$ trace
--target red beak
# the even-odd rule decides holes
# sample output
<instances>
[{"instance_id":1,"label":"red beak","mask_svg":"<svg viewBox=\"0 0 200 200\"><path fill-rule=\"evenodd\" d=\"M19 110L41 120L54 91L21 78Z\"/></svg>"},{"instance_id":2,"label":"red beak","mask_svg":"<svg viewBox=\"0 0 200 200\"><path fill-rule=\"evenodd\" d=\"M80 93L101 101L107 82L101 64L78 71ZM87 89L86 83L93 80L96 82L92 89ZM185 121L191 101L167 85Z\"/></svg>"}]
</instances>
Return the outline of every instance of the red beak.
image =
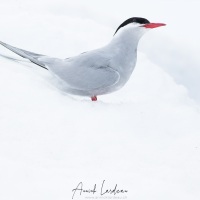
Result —
<instances>
[{"instance_id":1,"label":"red beak","mask_svg":"<svg viewBox=\"0 0 200 200\"><path fill-rule=\"evenodd\" d=\"M155 28L163 26L166 26L166 24L162 23L149 23L144 25L143 26L143 27L148 28Z\"/></svg>"}]
</instances>

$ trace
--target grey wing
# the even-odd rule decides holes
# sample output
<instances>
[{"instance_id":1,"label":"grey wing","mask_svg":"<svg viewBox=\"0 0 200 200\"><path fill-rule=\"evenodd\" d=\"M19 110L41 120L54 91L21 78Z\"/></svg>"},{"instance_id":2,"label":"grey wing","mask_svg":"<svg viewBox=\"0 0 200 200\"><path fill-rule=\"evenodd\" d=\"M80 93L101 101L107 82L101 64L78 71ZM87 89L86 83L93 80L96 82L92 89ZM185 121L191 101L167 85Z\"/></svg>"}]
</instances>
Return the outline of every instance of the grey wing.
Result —
<instances>
[{"instance_id":1,"label":"grey wing","mask_svg":"<svg viewBox=\"0 0 200 200\"><path fill-rule=\"evenodd\" d=\"M63 60L62 59L54 58L21 49L2 42L0 40L0 44L22 57L28 59L32 62L42 67L51 71L58 77L64 81L68 84L70 88L81 90L88 90L100 89L108 87L116 84L120 77L119 73L115 70L108 66L106 61L104 59L100 54L91 52L82 54L75 59L71 58ZM101 57L100 60L104 62L100 66L95 60L99 61L99 56ZM72 65L69 63L73 63ZM88 58L89 55L89 60Z\"/></svg>"},{"instance_id":2,"label":"grey wing","mask_svg":"<svg viewBox=\"0 0 200 200\"><path fill-rule=\"evenodd\" d=\"M64 67L63 70L56 71L54 67L52 70L54 74L65 82L66 82L69 87L73 89L88 91L101 89L109 87L114 85L118 82L120 77L119 73L115 70L108 66L91 67L83 66L75 67L77 66L67 66L69 67Z\"/></svg>"},{"instance_id":3,"label":"grey wing","mask_svg":"<svg viewBox=\"0 0 200 200\"><path fill-rule=\"evenodd\" d=\"M57 59L53 58L40 54L39 54L32 52L28 51L18 48L15 47L8 44L4 43L0 41L0 44L13 52L22 57L28 59L32 62L46 69L49 69L46 66L47 63L51 61L52 62ZM44 58L44 62L43 60Z\"/></svg>"}]
</instances>

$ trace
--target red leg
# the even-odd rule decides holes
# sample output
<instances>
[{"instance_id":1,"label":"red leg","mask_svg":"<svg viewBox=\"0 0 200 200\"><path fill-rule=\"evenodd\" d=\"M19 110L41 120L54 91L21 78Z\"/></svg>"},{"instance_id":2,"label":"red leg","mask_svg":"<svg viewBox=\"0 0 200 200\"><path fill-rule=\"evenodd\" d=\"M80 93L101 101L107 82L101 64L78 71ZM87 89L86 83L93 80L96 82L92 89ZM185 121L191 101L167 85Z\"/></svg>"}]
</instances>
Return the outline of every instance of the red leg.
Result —
<instances>
[{"instance_id":1,"label":"red leg","mask_svg":"<svg viewBox=\"0 0 200 200\"><path fill-rule=\"evenodd\" d=\"M97 101L97 97L96 96L92 96L91 99L93 101Z\"/></svg>"}]
</instances>

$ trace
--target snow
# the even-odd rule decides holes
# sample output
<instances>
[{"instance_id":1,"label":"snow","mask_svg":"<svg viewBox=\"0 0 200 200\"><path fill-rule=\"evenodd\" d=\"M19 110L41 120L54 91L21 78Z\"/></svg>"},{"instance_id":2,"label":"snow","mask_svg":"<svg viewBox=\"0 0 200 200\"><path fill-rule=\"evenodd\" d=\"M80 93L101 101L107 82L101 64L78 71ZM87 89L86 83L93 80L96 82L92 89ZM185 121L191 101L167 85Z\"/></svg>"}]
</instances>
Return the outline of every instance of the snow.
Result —
<instances>
[{"instance_id":1,"label":"snow","mask_svg":"<svg viewBox=\"0 0 200 200\"><path fill-rule=\"evenodd\" d=\"M71 2L61 0L53 1L37 0L30 2L23 0L1 0L1 27L0 40L17 47L35 52L62 58L72 56L85 51L100 47L110 41L115 30L123 20L133 16L142 16L154 22L160 22L167 23L166 27L153 30L146 34L140 41L137 65L131 78L127 85L119 91L110 95L100 96L98 102L92 102L87 98L72 96L64 93L57 88L58 83L54 79L47 71L28 62L0 46L0 199L5 200L45 199L52 200L64 200L72 198L72 190L82 181L85 189L92 188L96 182L98 192L103 180L106 180L106 187L113 189L116 183L120 189L127 189L129 193L116 196L121 198L143 200L173 200L177 199L186 200L199 200L200 196L199 184L200 180L200 94L199 90L200 80L199 36L200 30L196 25L199 17L198 9L200 5L199 1L142 1L138 2L126 1L103 1L96 2L89 0L82 2L78 0ZM101 195L85 194L80 195L77 193L74 199L84 199L97 196L100 200ZM113 199L114 195L106 195Z\"/></svg>"}]
</instances>

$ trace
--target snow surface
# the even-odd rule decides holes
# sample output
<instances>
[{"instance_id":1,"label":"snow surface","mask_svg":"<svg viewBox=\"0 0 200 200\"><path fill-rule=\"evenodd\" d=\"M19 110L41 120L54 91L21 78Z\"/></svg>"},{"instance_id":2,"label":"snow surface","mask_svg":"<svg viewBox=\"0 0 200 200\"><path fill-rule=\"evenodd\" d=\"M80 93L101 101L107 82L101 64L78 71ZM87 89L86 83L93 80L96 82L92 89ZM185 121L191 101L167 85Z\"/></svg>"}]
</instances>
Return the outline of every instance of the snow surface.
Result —
<instances>
[{"instance_id":1,"label":"snow surface","mask_svg":"<svg viewBox=\"0 0 200 200\"><path fill-rule=\"evenodd\" d=\"M200 194L200 84L200 38L200 30L198 25L200 1L192 1L134 1L91 1L37 0L30 2L23 0L1 0L0 24L1 28L0 40L17 47L35 52L62 58L72 56L85 51L100 47L110 41L115 30L121 22L130 17L137 16L145 17L151 21L167 23L166 27L153 30L145 35L140 41L137 65L131 78L127 85L119 91L110 95L100 96L98 102L92 102L87 98L72 96L65 94L56 87L57 82L47 71L32 64L0 46L0 196L0 200L65 200L72 199L72 190L82 181L85 189L92 188L96 182L98 191L102 181L106 179L106 187L113 189L116 183L120 189L127 189L126 199L135 200L200 200ZM97 196L100 200L100 195L85 194L76 195L74 199L84 199ZM123 198L123 193L116 197ZM106 195L113 199L114 195Z\"/></svg>"}]
</instances>

